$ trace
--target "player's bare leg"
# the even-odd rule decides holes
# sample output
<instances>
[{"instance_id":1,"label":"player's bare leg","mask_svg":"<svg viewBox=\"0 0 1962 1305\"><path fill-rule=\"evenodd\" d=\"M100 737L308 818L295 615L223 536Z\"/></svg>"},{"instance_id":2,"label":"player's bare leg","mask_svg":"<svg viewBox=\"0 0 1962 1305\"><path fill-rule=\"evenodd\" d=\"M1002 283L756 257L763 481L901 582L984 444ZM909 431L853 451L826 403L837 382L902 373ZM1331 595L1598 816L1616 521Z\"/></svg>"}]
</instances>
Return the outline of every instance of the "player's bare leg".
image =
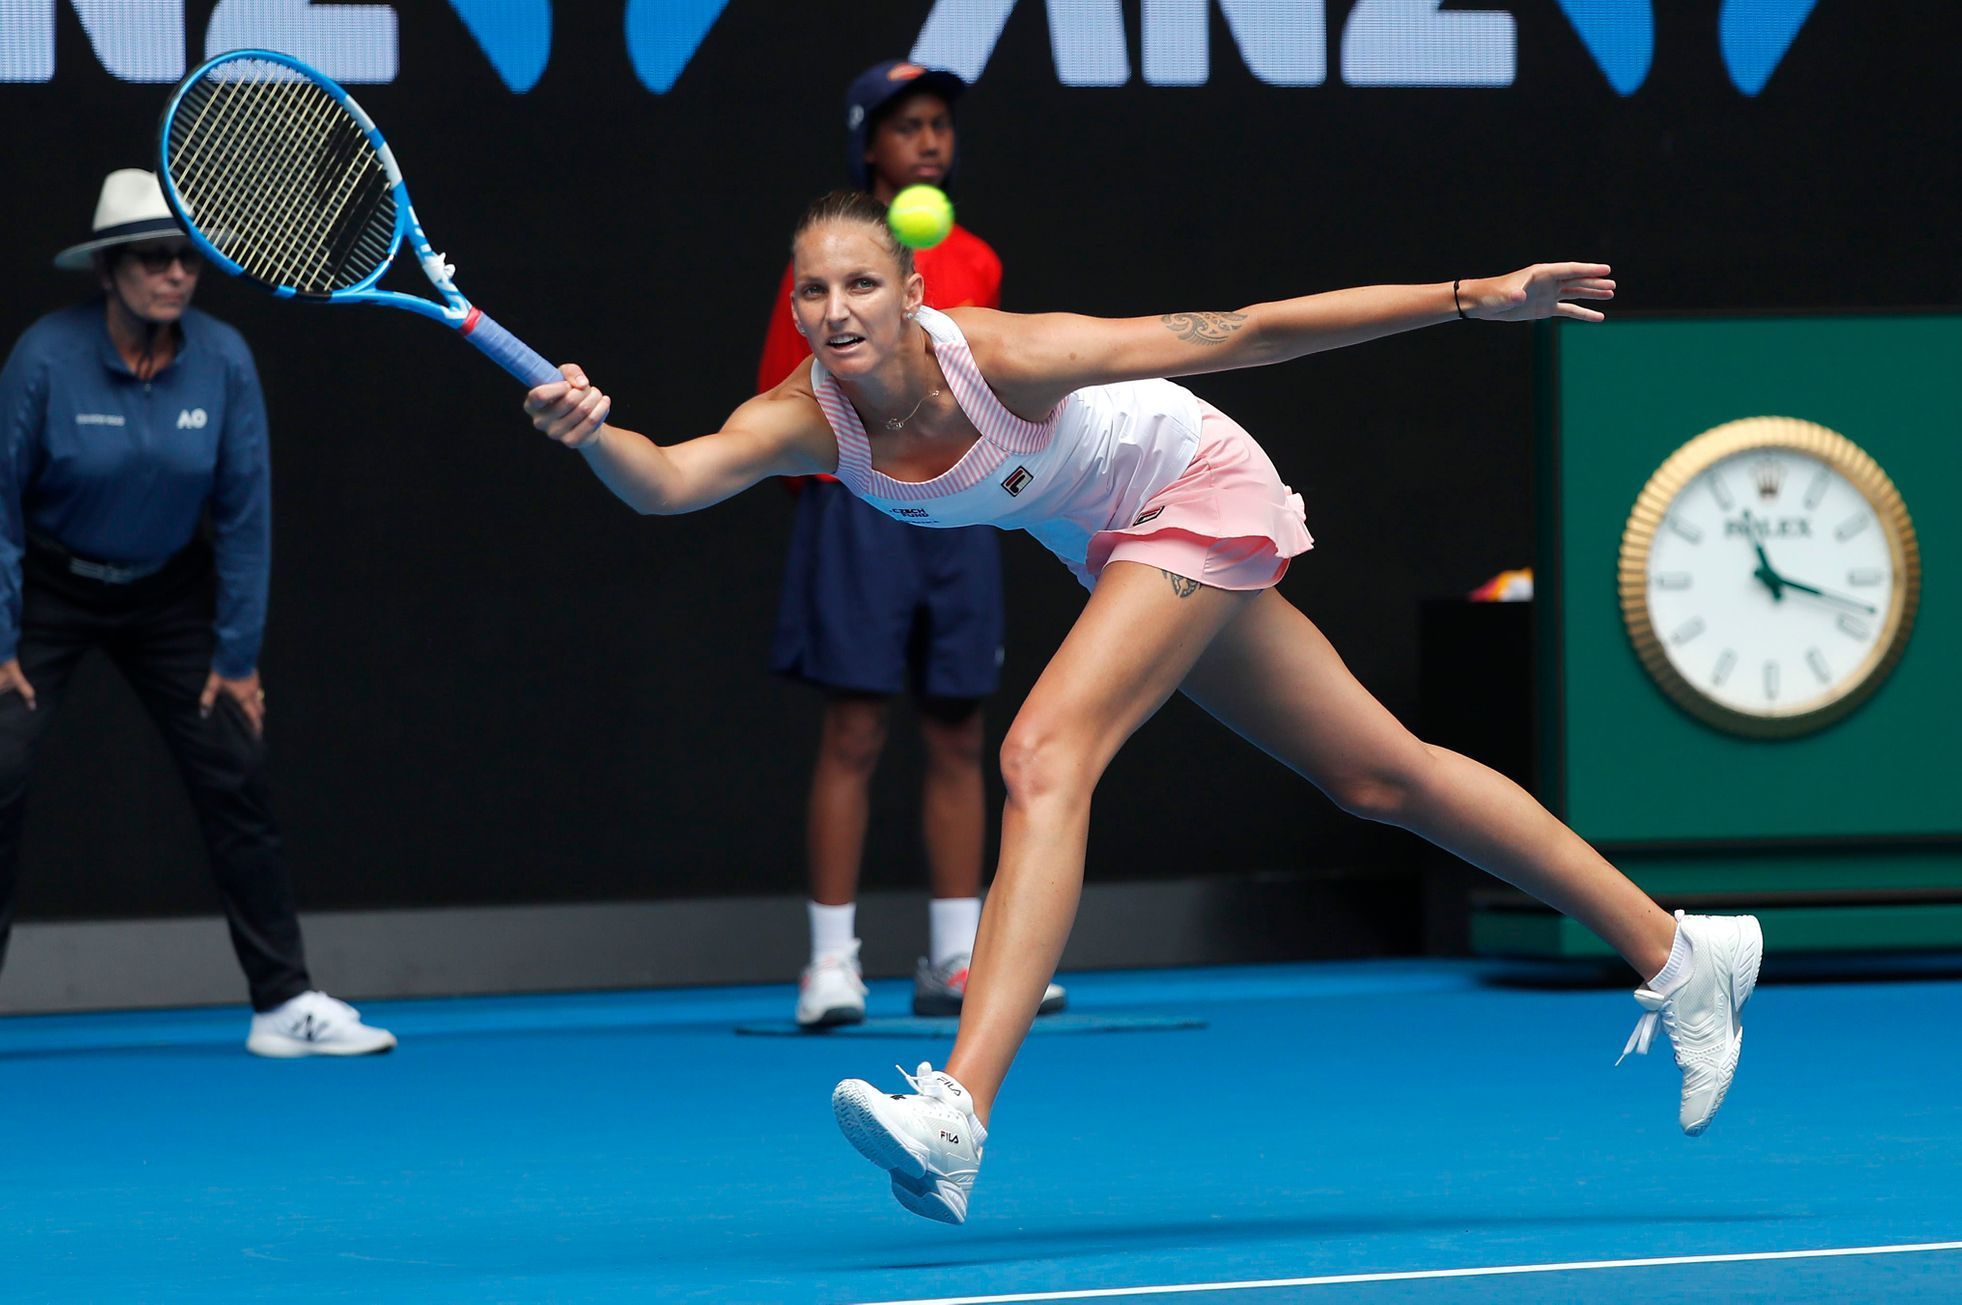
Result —
<instances>
[{"instance_id":1,"label":"player's bare leg","mask_svg":"<svg viewBox=\"0 0 1962 1305\"><path fill-rule=\"evenodd\" d=\"M1315 784L1341 807L1362 817L1407 828L1581 922L1614 947L1645 978L1667 960L1675 930L1675 919L1516 784L1483 764L1417 739L1355 679L1329 642L1309 619L1274 591L1267 591L1201 657L1183 686L1187 694L1223 723Z\"/></svg>"},{"instance_id":2,"label":"player's bare leg","mask_svg":"<svg viewBox=\"0 0 1962 1305\"><path fill-rule=\"evenodd\" d=\"M1751 917L1671 916L1514 783L1475 761L1416 740L1350 675L1328 642L1307 618L1270 590L1213 643L1186 681L1185 690L1218 718L1304 776L1353 813L1412 830L1579 921L1616 949L1645 981L1634 996L1645 1012L1623 1051L1646 1052L1658 1025L1668 1032L1682 1077L1678 1124L1691 1136L1703 1132L1727 1095L1742 1052L1741 1010L1754 993L1763 946L1759 923Z\"/></svg>"},{"instance_id":3,"label":"player's bare leg","mask_svg":"<svg viewBox=\"0 0 1962 1305\"><path fill-rule=\"evenodd\" d=\"M1003 742L1002 761L1006 789L999 865L981 921L957 1042L945 1068L970 1091L983 1122L1008 1068L1033 1022L1074 920L1081 889L1092 792L1117 749L1168 699L1213 637L1250 603L1253 595L1208 588L1144 565L1117 561L1106 567L1085 609L1023 703Z\"/></svg>"}]
</instances>

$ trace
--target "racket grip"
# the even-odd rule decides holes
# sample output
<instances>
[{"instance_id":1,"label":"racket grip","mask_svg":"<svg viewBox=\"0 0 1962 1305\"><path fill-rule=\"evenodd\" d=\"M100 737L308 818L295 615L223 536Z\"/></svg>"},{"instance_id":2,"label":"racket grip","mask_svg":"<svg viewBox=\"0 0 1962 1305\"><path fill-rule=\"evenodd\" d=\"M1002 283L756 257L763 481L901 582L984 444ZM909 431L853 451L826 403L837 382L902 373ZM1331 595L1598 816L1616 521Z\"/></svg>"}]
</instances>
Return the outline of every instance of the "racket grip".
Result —
<instances>
[{"instance_id":1,"label":"racket grip","mask_svg":"<svg viewBox=\"0 0 1962 1305\"><path fill-rule=\"evenodd\" d=\"M459 329L467 340L529 388L561 378L560 370L482 311L473 306Z\"/></svg>"}]
</instances>

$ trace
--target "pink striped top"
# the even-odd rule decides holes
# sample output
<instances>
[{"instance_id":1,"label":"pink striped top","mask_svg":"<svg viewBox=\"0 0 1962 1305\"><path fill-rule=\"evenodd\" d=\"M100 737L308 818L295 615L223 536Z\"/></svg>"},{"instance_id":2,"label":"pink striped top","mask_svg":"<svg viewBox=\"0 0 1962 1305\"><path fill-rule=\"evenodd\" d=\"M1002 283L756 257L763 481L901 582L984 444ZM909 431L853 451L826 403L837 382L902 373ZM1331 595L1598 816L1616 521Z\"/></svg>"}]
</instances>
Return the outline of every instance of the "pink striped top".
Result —
<instances>
[{"instance_id":1,"label":"pink striped top","mask_svg":"<svg viewBox=\"0 0 1962 1305\"><path fill-rule=\"evenodd\" d=\"M964 337L950 319L930 308L921 308L917 320L934 340L934 355L957 402L980 436L955 465L930 481L914 482L893 479L871 467L871 442L859 416L835 378L819 362L813 365L813 390L837 438L839 459L837 478L859 497L910 503L948 496L976 485L1011 455L1032 455L1045 449L1068 402L1068 397L1040 422L1028 422L1006 409L985 382Z\"/></svg>"},{"instance_id":2,"label":"pink striped top","mask_svg":"<svg viewBox=\"0 0 1962 1305\"><path fill-rule=\"evenodd\" d=\"M837 380L817 361L812 366L812 389L838 441L837 478L851 493L896 519L925 527L952 527L982 524L1029 531L1066 561L1081 563L1094 533L1130 523L1144 500L1185 472L1198 445L1199 407L1191 392L1162 379L1086 387L1070 394L1039 422L1026 421L1006 409L986 383L957 324L943 313L923 307L915 319L933 341L934 356L956 401L979 437L950 469L923 483L894 479L872 468L872 444L859 416Z\"/></svg>"}]
</instances>

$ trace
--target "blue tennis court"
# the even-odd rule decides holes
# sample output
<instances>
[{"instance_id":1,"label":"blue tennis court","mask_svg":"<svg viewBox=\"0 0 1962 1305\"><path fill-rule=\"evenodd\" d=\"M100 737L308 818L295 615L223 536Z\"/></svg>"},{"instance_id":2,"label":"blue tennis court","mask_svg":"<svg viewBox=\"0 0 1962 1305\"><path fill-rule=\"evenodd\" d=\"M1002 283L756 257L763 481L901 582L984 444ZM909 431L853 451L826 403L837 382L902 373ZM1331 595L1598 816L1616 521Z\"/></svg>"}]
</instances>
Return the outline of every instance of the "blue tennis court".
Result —
<instances>
[{"instance_id":1,"label":"blue tennis court","mask_svg":"<svg viewBox=\"0 0 1962 1305\"><path fill-rule=\"evenodd\" d=\"M968 1300L1370 1301L1951 1300L1962 1298L1961 982L1766 983L1750 1008L1744 1067L1716 1125L1700 1140L1679 1136L1668 1047L1612 1068L1638 1007L1621 991L1504 987L1478 962L1388 961L1071 976L1074 1025L1031 1039L998 1109L970 1223L954 1229L909 1216L834 1130L827 1095L836 1078L857 1074L899 1088L892 1066L943 1056L947 1039L910 1021L845 1037L739 1036L734 1029L784 1018L782 987L374 1003L366 1008L403 1036L398 1053L366 1060L267 1062L242 1053L242 1008L0 1020L0 1092L9 1103L0 1239L9 1300L281 1300L862 1302ZM872 1014L904 1011L900 985L874 984Z\"/></svg>"}]
</instances>

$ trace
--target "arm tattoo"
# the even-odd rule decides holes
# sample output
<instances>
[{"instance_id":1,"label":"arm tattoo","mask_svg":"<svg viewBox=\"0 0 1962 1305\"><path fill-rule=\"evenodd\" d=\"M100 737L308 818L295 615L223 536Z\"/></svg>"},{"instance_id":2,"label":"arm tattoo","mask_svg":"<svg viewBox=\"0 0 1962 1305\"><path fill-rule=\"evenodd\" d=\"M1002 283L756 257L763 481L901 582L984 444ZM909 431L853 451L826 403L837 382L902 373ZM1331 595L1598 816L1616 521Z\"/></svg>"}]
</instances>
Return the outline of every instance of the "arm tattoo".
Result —
<instances>
[{"instance_id":1,"label":"arm tattoo","mask_svg":"<svg viewBox=\"0 0 1962 1305\"><path fill-rule=\"evenodd\" d=\"M1189 597L1201 587L1198 581L1174 574L1161 568L1161 572L1168 580L1175 594L1182 599Z\"/></svg>"},{"instance_id":2,"label":"arm tattoo","mask_svg":"<svg viewBox=\"0 0 1962 1305\"><path fill-rule=\"evenodd\" d=\"M1182 312L1161 315L1161 323L1182 340L1204 346L1216 345L1224 342L1241 327L1245 320L1245 314L1226 312Z\"/></svg>"}]
</instances>

